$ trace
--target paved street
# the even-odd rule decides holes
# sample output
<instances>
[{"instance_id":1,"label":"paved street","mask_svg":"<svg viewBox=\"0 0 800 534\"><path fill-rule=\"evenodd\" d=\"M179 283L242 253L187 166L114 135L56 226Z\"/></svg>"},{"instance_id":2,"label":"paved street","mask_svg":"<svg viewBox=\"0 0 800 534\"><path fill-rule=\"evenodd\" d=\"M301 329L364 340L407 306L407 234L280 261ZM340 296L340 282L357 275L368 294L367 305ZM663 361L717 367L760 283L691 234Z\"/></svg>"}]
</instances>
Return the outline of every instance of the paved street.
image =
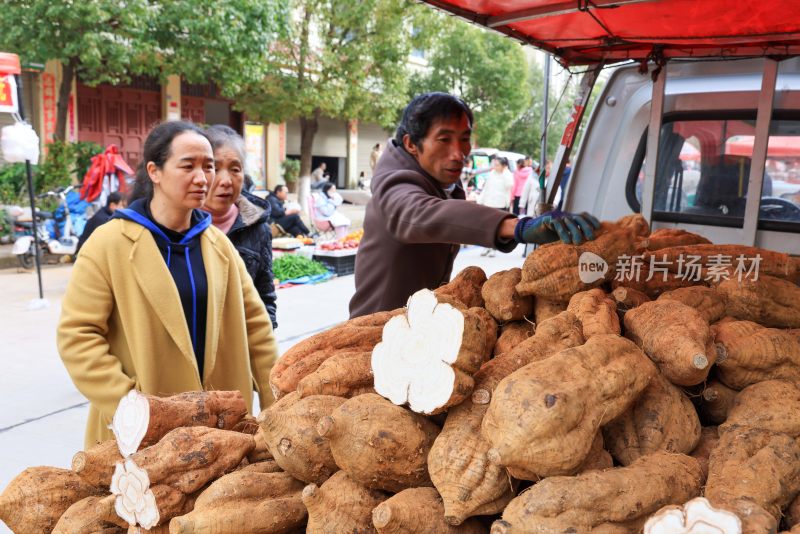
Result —
<instances>
[{"instance_id":1,"label":"paved street","mask_svg":"<svg viewBox=\"0 0 800 534\"><path fill-rule=\"evenodd\" d=\"M43 272L45 295L51 305L46 309L28 310L27 305L37 294L35 273L19 273L14 269L0 270L0 361L2 365L0 376L1 405L0 416L0 489L26 467L41 465L69 467L73 454L82 449L84 425L88 410L86 401L73 386L57 354L55 340L55 331L60 311L60 300L65 290L71 270L71 266L47 266ZM344 276L316 286L297 287L279 290L277 334L281 353L299 341L346 319L348 302L354 290L354 276ZM507 255L499 253L494 259L480 256L481 248L469 247L460 254L456 264L456 271L470 265L482 266L488 274L522 264L521 249ZM4 526L0 523L0 532L8 532Z\"/></svg>"}]
</instances>

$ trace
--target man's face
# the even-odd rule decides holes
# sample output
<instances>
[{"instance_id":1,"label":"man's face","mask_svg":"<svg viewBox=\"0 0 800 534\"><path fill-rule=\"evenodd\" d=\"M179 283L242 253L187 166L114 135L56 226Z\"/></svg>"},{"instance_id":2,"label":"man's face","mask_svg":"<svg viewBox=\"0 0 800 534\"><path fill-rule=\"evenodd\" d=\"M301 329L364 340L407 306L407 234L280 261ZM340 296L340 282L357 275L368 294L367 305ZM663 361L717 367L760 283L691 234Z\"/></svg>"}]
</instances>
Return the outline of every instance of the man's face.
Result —
<instances>
[{"instance_id":1,"label":"man's face","mask_svg":"<svg viewBox=\"0 0 800 534\"><path fill-rule=\"evenodd\" d=\"M285 201L288 196L288 190L286 187L282 187L276 194L276 196L279 200L284 201Z\"/></svg>"},{"instance_id":2,"label":"man's face","mask_svg":"<svg viewBox=\"0 0 800 534\"><path fill-rule=\"evenodd\" d=\"M325 164L324 162L320 164L320 167L323 171L326 170L326 162Z\"/></svg>"},{"instance_id":3,"label":"man's face","mask_svg":"<svg viewBox=\"0 0 800 534\"><path fill-rule=\"evenodd\" d=\"M435 120L418 147L411 142L410 136L406 135L403 140L405 149L419 162L420 166L442 185L446 188L459 180L465 161L471 150L471 125L466 115L462 113L461 117L449 118L443 118Z\"/></svg>"}]
</instances>

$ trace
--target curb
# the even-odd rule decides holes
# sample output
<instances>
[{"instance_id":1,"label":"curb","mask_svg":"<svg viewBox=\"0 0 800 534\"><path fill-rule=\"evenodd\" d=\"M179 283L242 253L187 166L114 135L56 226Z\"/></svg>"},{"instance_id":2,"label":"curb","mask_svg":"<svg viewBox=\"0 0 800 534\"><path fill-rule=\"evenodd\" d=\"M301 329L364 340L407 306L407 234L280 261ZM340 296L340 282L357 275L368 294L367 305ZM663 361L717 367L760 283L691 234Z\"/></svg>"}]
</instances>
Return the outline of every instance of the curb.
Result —
<instances>
[{"instance_id":1,"label":"curb","mask_svg":"<svg viewBox=\"0 0 800 534\"><path fill-rule=\"evenodd\" d=\"M0 269L4 269L15 268L19 265L16 255L0 255Z\"/></svg>"}]
</instances>

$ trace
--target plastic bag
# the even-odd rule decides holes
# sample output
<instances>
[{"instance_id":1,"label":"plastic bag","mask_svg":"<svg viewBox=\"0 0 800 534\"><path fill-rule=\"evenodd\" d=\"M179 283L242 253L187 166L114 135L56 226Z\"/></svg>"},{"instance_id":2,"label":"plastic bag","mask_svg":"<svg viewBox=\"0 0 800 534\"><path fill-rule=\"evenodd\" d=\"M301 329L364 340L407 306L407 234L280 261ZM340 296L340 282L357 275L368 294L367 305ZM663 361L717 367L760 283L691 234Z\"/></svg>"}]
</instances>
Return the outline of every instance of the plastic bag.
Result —
<instances>
[{"instance_id":1,"label":"plastic bag","mask_svg":"<svg viewBox=\"0 0 800 534\"><path fill-rule=\"evenodd\" d=\"M27 159L32 164L37 164L39 157L39 138L33 129L29 124L21 122L16 123L2 128L2 136L0 139L4 159L10 163L25 162Z\"/></svg>"}]
</instances>

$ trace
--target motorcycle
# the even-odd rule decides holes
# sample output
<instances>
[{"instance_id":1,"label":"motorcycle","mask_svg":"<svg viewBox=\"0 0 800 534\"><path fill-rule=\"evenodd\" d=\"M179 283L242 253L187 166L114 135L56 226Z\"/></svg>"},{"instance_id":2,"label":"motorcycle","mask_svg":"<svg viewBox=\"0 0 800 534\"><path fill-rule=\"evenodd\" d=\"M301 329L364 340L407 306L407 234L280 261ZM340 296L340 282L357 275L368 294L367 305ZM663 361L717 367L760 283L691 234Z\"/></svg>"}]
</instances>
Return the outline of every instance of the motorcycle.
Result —
<instances>
[{"instance_id":1,"label":"motorcycle","mask_svg":"<svg viewBox=\"0 0 800 534\"><path fill-rule=\"evenodd\" d=\"M52 258L65 257L74 255L78 245L78 236L74 234L70 212L67 205L66 194L73 190L73 185L66 188L61 188L41 194L37 198L58 197L61 205L64 209L65 217L63 234L52 238L47 228L46 221L54 218L52 213L36 209L37 232L40 250L36 251L35 240L32 232L33 226L32 222L15 221L15 232L24 234L15 240L12 251L17 257L21 267L25 269L32 269L34 265L34 253L39 257L40 261Z\"/></svg>"}]
</instances>

